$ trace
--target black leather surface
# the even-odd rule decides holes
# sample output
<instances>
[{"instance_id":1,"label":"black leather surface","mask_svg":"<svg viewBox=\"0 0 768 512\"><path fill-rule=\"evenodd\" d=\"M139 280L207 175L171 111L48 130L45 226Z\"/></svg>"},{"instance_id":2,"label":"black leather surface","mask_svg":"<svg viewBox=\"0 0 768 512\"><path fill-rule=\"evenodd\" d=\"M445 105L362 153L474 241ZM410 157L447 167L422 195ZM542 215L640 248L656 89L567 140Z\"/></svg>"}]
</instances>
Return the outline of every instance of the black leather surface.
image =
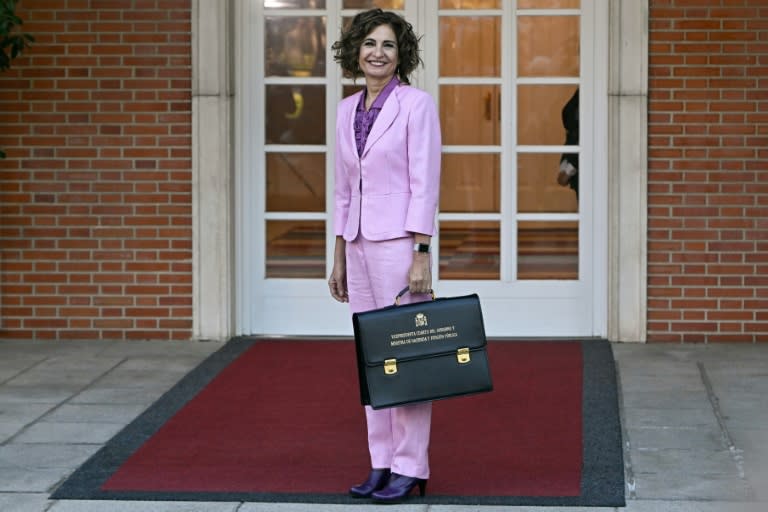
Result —
<instances>
[{"instance_id":1,"label":"black leather surface","mask_svg":"<svg viewBox=\"0 0 768 512\"><path fill-rule=\"evenodd\" d=\"M387 407L490 391L492 387L486 352L486 339L479 299L476 294L466 296L436 299L432 301L385 307L377 310L354 314L353 318L362 403L377 408ZM384 362L388 359L397 359L397 373L388 376L384 370ZM457 349L465 347L470 349L470 362L461 364L457 359Z\"/></svg>"}]
</instances>

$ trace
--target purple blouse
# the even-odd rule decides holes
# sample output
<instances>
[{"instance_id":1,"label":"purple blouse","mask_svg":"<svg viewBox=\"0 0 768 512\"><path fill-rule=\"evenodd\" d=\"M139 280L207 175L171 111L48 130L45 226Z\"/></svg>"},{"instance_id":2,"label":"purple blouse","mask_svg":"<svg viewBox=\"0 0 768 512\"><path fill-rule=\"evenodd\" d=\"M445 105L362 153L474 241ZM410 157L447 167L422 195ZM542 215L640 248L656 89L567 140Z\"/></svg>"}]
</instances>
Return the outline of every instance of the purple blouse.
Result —
<instances>
[{"instance_id":1,"label":"purple blouse","mask_svg":"<svg viewBox=\"0 0 768 512\"><path fill-rule=\"evenodd\" d=\"M392 91L401 82L394 76L376 98L368 111L365 110L365 104L368 90L364 89L357 107L355 114L354 127L356 144L358 156L362 156L368 136L374 123L380 112L386 100Z\"/></svg>"}]
</instances>

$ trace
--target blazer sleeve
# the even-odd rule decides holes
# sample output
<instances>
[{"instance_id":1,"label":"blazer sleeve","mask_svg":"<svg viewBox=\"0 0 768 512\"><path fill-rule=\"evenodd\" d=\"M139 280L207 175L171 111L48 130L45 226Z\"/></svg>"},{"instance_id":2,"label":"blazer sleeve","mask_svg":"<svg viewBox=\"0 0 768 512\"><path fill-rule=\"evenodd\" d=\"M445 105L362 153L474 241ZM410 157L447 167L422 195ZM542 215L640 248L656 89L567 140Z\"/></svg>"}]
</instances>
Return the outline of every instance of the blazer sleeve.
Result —
<instances>
[{"instance_id":1,"label":"blazer sleeve","mask_svg":"<svg viewBox=\"0 0 768 512\"><path fill-rule=\"evenodd\" d=\"M343 159L341 151L345 127L346 123L343 121L347 119L344 106L341 102L337 109L336 125L334 189L334 235L339 237L343 235L347 222L351 197L351 193L349 179L343 165Z\"/></svg>"},{"instance_id":2,"label":"blazer sleeve","mask_svg":"<svg viewBox=\"0 0 768 512\"><path fill-rule=\"evenodd\" d=\"M438 207L440 187L441 155L441 135L439 118L433 99L426 93L422 91L415 99L409 113L407 143L409 174L411 196L406 217L405 227L406 231L433 236L435 229L435 217Z\"/></svg>"}]
</instances>

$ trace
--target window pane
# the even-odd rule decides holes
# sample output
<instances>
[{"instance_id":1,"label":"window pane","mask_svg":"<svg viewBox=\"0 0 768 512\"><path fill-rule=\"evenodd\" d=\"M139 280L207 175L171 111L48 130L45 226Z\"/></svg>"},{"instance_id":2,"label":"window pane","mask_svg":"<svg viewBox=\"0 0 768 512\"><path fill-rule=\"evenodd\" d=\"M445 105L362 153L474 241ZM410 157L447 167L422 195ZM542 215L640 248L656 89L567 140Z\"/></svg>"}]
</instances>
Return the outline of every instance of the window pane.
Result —
<instances>
[{"instance_id":1,"label":"window pane","mask_svg":"<svg viewBox=\"0 0 768 512\"><path fill-rule=\"evenodd\" d=\"M441 125L443 133L443 143L451 145L498 145L500 141L500 85L442 85L440 89L440 103Z\"/></svg>"},{"instance_id":2,"label":"window pane","mask_svg":"<svg viewBox=\"0 0 768 512\"><path fill-rule=\"evenodd\" d=\"M325 144L325 85L267 85L265 105L266 113L266 144Z\"/></svg>"},{"instance_id":3,"label":"window pane","mask_svg":"<svg viewBox=\"0 0 768 512\"><path fill-rule=\"evenodd\" d=\"M580 8L580 0L518 0L518 9L545 9L549 8L564 9L566 8L571 9Z\"/></svg>"},{"instance_id":4,"label":"window pane","mask_svg":"<svg viewBox=\"0 0 768 512\"><path fill-rule=\"evenodd\" d=\"M501 47L500 26L501 20L500 16L486 17L470 17L442 16L440 20L440 70L441 76L500 76L500 61Z\"/></svg>"},{"instance_id":5,"label":"window pane","mask_svg":"<svg viewBox=\"0 0 768 512\"><path fill-rule=\"evenodd\" d=\"M445 212L477 212L496 213L500 212L500 158L498 154L451 154L442 155L440 211Z\"/></svg>"},{"instance_id":6,"label":"window pane","mask_svg":"<svg viewBox=\"0 0 768 512\"><path fill-rule=\"evenodd\" d=\"M325 153L267 153L266 158L266 166L267 194L266 201L267 211L273 212L277 211L318 212L325 212Z\"/></svg>"},{"instance_id":7,"label":"window pane","mask_svg":"<svg viewBox=\"0 0 768 512\"><path fill-rule=\"evenodd\" d=\"M579 77L579 24L580 18L576 16L519 16L517 20L518 28L518 72L520 76L556 76Z\"/></svg>"},{"instance_id":8,"label":"window pane","mask_svg":"<svg viewBox=\"0 0 768 512\"><path fill-rule=\"evenodd\" d=\"M317 16L307 17L272 17L265 17L265 64L266 76L293 76L297 77L316 76L325 76L326 72L325 56L326 52L326 25L325 18Z\"/></svg>"},{"instance_id":9,"label":"window pane","mask_svg":"<svg viewBox=\"0 0 768 512\"><path fill-rule=\"evenodd\" d=\"M444 9L495 9L501 7L501 0L440 0L439 8Z\"/></svg>"},{"instance_id":10,"label":"window pane","mask_svg":"<svg viewBox=\"0 0 768 512\"><path fill-rule=\"evenodd\" d=\"M558 177L561 157L561 153L520 153L518 157L518 202L518 213L574 213L578 211L577 195L566 183L562 185L558 183Z\"/></svg>"},{"instance_id":11,"label":"window pane","mask_svg":"<svg viewBox=\"0 0 768 512\"><path fill-rule=\"evenodd\" d=\"M342 88L342 96L345 97L349 96L363 89L364 85L360 84L358 85L344 85Z\"/></svg>"},{"instance_id":12,"label":"window pane","mask_svg":"<svg viewBox=\"0 0 768 512\"><path fill-rule=\"evenodd\" d=\"M457 221L440 221L440 239L439 243L440 257L439 265L440 279L449 280L497 280L500 276L500 232L499 223L494 221L463 222Z\"/></svg>"},{"instance_id":13,"label":"window pane","mask_svg":"<svg viewBox=\"0 0 768 512\"><path fill-rule=\"evenodd\" d=\"M325 278L325 223L321 221L271 221L266 221L266 265L265 274L267 278Z\"/></svg>"},{"instance_id":14,"label":"window pane","mask_svg":"<svg viewBox=\"0 0 768 512\"><path fill-rule=\"evenodd\" d=\"M323 9L327 6L325 0L264 0L264 5L265 9Z\"/></svg>"},{"instance_id":15,"label":"window pane","mask_svg":"<svg viewBox=\"0 0 768 512\"><path fill-rule=\"evenodd\" d=\"M532 221L518 223L518 280L525 280L578 279L578 223L569 221L547 222Z\"/></svg>"},{"instance_id":16,"label":"window pane","mask_svg":"<svg viewBox=\"0 0 768 512\"><path fill-rule=\"evenodd\" d=\"M563 111L577 88L573 85L519 85L518 90L517 107L518 123L518 144L523 145L563 145L565 140L565 130L563 122ZM578 108L576 108L576 118L574 122L578 123Z\"/></svg>"},{"instance_id":17,"label":"window pane","mask_svg":"<svg viewBox=\"0 0 768 512\"><path fill-rule=\"evenodd\" d=\"M348 9L368 9L376 7L383 9L396 9L400 10L404 9L404 0L343 0L343 8Z\"/></svg>"}]
</instances>

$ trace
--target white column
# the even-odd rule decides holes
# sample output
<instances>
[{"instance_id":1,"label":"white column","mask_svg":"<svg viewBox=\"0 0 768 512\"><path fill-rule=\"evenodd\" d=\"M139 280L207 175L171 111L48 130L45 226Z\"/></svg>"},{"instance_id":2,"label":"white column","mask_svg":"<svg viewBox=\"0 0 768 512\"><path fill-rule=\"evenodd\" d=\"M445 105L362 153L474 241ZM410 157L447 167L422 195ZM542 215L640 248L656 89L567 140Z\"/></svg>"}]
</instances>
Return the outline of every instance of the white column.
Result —
<instances>
[{"instance_id":1,"label":"white column","mask_svg":"<svg viewBox=\"0 0 768 512\"><path fill-rule=\"evenodd\" d=\"M645 342L647 327L647 114L648 88L648 0L616 0L610 2L609 25L610 29L608 148L608 211L609 233L608 336L611 341L634 342Z\"/></svg>"},{"instance_id":2,"label":"white column","mask_svg":"<svg viewBox=\"0 0 768 512\"><path fill-rule=\"evenodd\" d=\"M192 158L193 232L193 338L223 340L232 334L233 237L231 205L232 190L231 125L232 94L231 65L231 0L193 0L192 13Z\"/></svg>"}]
</instances>

